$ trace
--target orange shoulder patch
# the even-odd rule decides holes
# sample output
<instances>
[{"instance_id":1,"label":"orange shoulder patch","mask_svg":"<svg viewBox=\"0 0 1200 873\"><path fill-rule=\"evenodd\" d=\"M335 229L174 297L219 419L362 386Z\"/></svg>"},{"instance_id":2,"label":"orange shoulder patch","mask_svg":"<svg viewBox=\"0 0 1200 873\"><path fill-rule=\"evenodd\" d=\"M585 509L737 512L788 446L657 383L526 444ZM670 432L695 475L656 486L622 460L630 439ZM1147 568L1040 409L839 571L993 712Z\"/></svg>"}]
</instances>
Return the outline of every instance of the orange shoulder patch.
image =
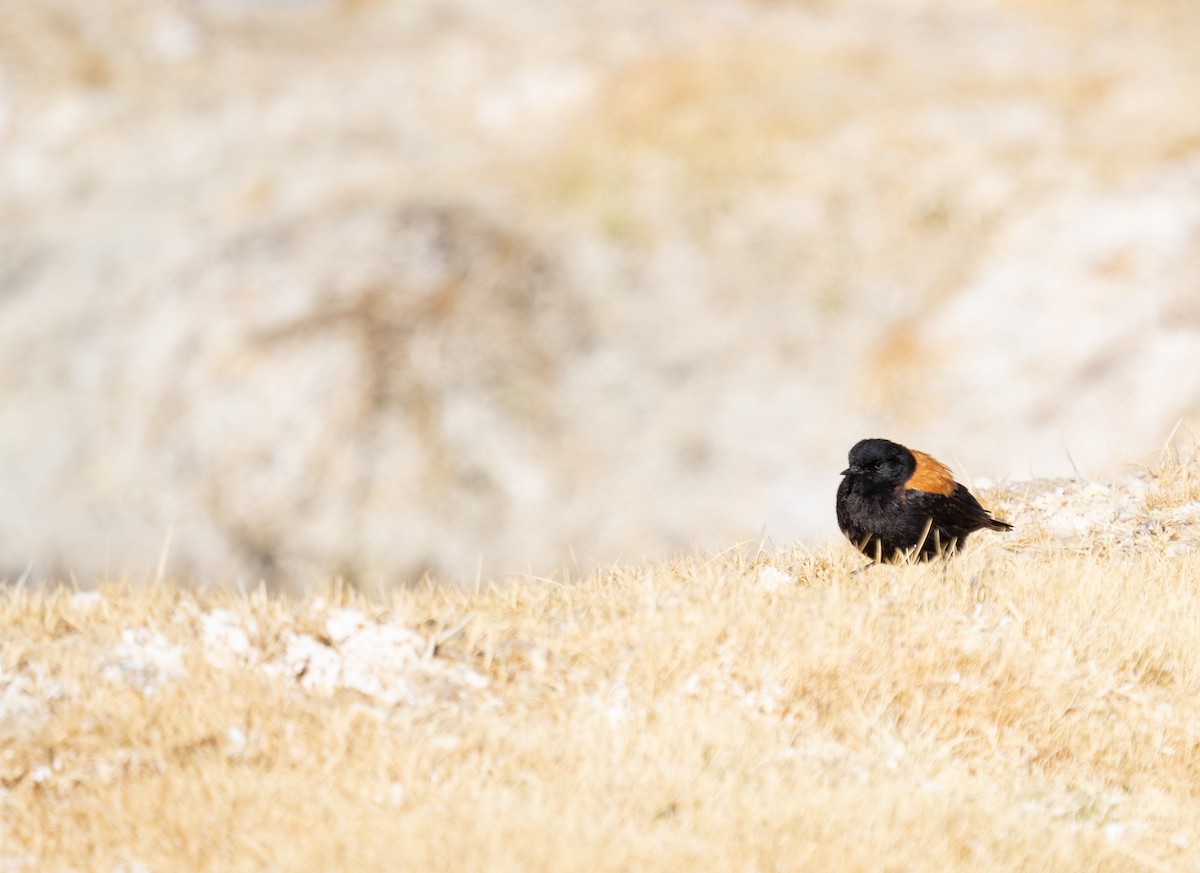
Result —
<instances>
[{"instance_id":1,"label":"orange shoulder patch","mask_svg":"<svg viewBox=\"0 0 1200 873\"><path fill-rule=\"evenodd\" d=\"M919 451L911 450L916 462L916 467L913 473L905 483L905 489L916 490L948 496L953 493L956 483L950 469L929 455Z\"/></svg>"}]
</instances>

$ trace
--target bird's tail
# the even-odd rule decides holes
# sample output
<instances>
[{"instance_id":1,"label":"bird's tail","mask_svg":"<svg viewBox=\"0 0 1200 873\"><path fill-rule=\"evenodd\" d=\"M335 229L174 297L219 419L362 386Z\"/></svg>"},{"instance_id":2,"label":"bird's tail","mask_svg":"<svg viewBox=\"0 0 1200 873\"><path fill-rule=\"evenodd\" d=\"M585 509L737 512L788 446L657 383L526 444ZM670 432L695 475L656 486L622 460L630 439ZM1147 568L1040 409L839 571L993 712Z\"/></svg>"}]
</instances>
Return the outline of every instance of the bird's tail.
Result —
<instances>
[{"instance_id":1,"label":"bird's tail","mask_svg":"<svg viewBox=\"0 0 1200 873\"><path fill-rule=\"evenodd\" d=\"M985 520L985 526L990 529L997 531L1010 531L1014 528L1010 523L994 518L989 515Z\"/></svg>"}]
</instances>

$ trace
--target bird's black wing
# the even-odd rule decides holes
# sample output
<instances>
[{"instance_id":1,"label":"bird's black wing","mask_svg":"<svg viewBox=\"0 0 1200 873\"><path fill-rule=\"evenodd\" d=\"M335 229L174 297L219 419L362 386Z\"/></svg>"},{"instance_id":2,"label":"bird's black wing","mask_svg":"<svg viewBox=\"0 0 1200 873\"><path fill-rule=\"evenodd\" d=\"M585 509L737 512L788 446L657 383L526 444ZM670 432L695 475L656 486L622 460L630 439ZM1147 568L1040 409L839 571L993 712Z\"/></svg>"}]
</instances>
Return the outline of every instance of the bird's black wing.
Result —
<instances>
[{"instance_id":1,"label":"bird's black wing","mask_svg":"<svg viewBox=\"0 0 1200 873\"><path fill-rule=\"evenodd\" d=\"M968 534L983 528L1002 531L1012 529L1007 523L993 518L967 489L956 482L953 490L948 496L908 488L904 493L907 510L904 514L910 526L919 520L922 527L928 520L931 524L922 552L936 548L935 533L938 541L943 544L954 542L961 548Z\"/></svg>"},{"instance_id":2,"label":"bird's black wing","mask_svg":"<svg viewBox=\"0 0 1200 873\"><path fill-rule=\"evenodd\" d=\"M1012 525L993 517L964 486L958 483L949 499L953 505L953 510L951 514L962 526L965 533L984 528L999 531L1007 531L1012 529Z\"/></svg>"}]
</instances>

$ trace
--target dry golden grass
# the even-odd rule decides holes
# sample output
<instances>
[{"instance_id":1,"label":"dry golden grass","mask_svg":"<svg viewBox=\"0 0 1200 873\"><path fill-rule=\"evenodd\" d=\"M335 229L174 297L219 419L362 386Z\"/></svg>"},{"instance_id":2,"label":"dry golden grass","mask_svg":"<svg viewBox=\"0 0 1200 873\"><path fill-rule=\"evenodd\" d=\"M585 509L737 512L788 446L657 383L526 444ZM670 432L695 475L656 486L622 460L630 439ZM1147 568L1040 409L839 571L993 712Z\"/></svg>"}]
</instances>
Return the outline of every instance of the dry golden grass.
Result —
<instances>
[{"instance_id":1,"label":"dry golden grass","mask_svg":"<svg viewBox=\"0 0 1200 873\"><path fill-rule=\"evenodd\" d=\"M861 561L845 545L774 553L749 549L630 568L568 582L523 578L477 593L426 587L375 600L334 588L305 600L107 583L95 593L6 587L0 600L0 870L569 870L624 869L805 870L1185 870L1200 864L1200 638L1200 553L1159 529L1123 547L1107 538L1099 549L1057 548L1029 513L1029 488L987 495L995 509L1025 522L1014 537L980 536L959 559L941 565L882 568L851 576ZM1177 517L1196 500L1192 462L1171 462L1148 476L1135 520Z\"/></svg>"}]
</instances>

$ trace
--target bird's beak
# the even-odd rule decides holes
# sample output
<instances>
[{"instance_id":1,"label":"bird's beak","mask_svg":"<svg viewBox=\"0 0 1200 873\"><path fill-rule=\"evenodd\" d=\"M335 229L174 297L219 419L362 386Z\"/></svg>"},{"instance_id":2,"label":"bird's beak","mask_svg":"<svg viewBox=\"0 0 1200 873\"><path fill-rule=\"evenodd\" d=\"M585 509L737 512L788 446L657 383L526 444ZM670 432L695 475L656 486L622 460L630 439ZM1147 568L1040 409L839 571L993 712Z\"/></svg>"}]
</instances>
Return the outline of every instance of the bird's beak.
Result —
<instances>
[{"instance_id":1,"label":"bird's beak","mask_svg":"<svg viewBox=\"0 0 1200 873\"><path fill-rule=\"evenodd\" d=\"M863 469L856 465L851 465L846 469L842 471L840 475L844 476L854 474L860 474Z\"/></svg>"}]
</instances>

